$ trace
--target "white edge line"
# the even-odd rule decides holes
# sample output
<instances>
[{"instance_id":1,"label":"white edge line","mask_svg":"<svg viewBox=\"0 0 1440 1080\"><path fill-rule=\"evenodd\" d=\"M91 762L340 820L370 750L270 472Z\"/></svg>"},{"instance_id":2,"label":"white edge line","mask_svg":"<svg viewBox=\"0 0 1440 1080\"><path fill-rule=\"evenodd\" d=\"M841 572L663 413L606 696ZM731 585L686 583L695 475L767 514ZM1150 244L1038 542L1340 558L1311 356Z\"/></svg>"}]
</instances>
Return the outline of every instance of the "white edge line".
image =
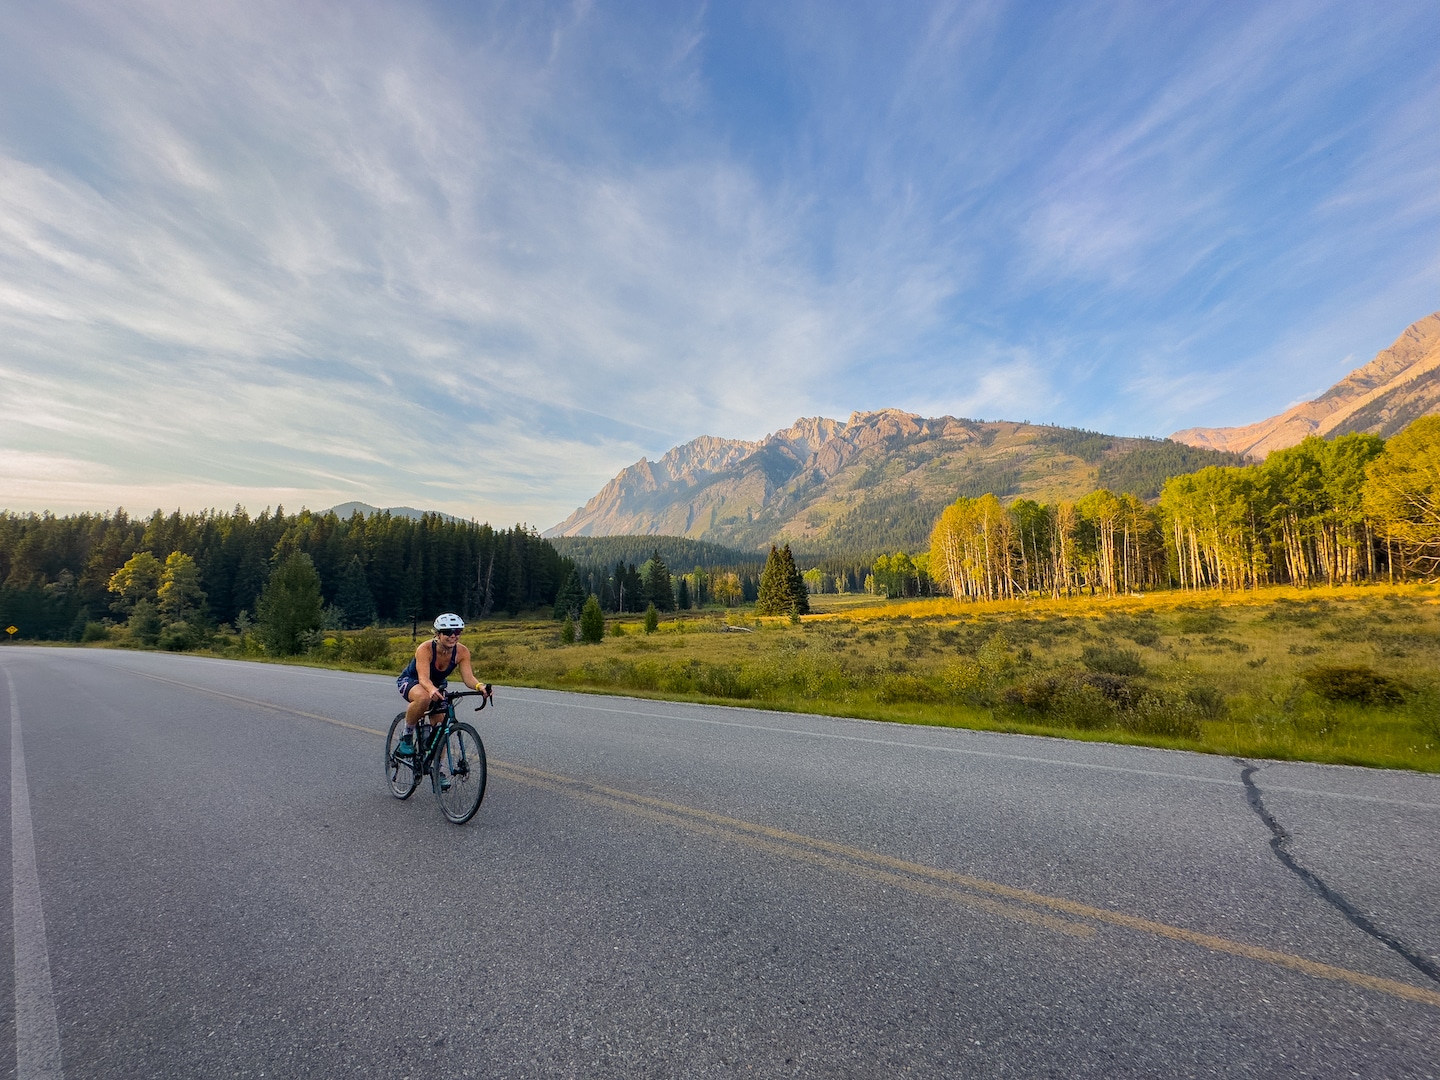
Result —
<instances>
[{"instance_id":1,"label":"white edge line","mask_svg":"<svg viewBox=\"0 0 1440 1080\"><path fill-rule=\"evenodd\" d=\"M1222 786L1244 787L1241 780L1135 768L948 746L869 738L863 736L780 727L645 711L610 709L581 702L558 700L554 703L564 707L604 713L684 722L884 746L1077 768L1158 778L1175 779ZM1288 786L1267 786L1266 791L1359 801L1439 811L1440 804ZM565 691L536 691L541 694L563 694ZM533 691L537 688L513 688Z\"/></svg>"},{"instance_id":2,"label":"white edge line","mask_svg":"<svg viewBox=\"0 0 1440 1080\"><path fill-rule=\"evenodd\" d=\"M21 1080L59 1080L63 1077L58 1027L44 921L17 694L13 677L6 669L11 718L11 796L15 993L16 1076Z\"/></svg>"}]
</instances>

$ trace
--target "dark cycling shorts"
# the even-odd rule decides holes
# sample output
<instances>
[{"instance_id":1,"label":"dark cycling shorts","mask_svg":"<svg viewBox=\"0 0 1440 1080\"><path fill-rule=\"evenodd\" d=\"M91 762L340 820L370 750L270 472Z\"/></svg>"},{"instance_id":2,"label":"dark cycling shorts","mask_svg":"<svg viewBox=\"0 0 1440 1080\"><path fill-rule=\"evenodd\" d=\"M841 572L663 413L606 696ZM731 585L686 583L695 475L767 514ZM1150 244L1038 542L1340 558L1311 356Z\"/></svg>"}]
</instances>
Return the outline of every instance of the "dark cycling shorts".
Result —
<instances>
[{"instance_id":1,"label":"dark cycling shorts","mask_svg":"<svg viewBox=\"0 0 1440 1080\"><path fill-rule=\"evenodd\" d=\"M408 701L410 690L420 684L418 679L407 678L402 676L397 680L397 684L401 697ZM445 682L436 684L438 690L444 693L449 685Z\"/></svg>"}]
</instances>

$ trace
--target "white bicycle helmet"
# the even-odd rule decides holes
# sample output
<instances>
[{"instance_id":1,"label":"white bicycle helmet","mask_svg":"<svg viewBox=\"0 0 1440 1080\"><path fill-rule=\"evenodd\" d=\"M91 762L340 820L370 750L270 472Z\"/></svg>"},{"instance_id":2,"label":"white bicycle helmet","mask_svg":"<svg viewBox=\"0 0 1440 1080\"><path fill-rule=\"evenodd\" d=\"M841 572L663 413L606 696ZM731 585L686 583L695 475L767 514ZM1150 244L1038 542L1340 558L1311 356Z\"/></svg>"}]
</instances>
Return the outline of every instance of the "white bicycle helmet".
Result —
<instances>
[{"instance_id":1,"label":"white bicycle helmet","mask_svg":"<svg viewBox=\"0 0 1440 1080\"><path fill-rule=\"evenodd\" d=\"M447 612L439 615L434 622L434 630L439 631L452 631L465 629L465 622L456 614Z\"/></svg>"}]
</instances>

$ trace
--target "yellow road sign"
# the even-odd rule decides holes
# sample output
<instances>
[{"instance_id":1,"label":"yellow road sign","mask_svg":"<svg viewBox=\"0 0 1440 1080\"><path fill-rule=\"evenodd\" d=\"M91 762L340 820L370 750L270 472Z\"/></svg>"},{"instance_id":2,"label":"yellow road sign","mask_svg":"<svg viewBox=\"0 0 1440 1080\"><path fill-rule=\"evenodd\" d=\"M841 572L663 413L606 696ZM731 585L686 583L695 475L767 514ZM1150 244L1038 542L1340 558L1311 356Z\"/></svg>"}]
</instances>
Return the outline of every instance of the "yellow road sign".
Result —
<instances>
[{"instance_id":1,"label":"yellow road sign","mask_svg":"<svg viewBox=\"0 0 1440 1080\"><path fill-rule=\"evenodd\" d=\"M12 636L17 633L19 629L17 626L12 625L6 628L6 632Z\"/></svg>"}]
</instances>

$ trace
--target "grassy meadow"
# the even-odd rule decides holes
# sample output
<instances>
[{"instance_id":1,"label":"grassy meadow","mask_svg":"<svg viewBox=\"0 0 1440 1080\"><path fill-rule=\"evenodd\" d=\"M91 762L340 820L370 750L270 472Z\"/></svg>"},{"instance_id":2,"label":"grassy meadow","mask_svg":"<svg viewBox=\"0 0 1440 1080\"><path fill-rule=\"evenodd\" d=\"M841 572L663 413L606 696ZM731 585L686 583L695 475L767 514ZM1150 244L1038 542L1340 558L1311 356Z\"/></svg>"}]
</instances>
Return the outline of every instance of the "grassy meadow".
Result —
<instances>
[{"instance_id":1,"label":"grassy meadow","mask_svg":"<svg viewBox=\"0 0 1440 1080\"><path fill-rule=\"evenodd\" d=\"M1440 586L1371 586L1322 589L1273 588L1243 593L1169 593L1127 597L970 603L936 599L888 602L865 596L815 596L816 613L799 620L758 618L741 610L686 613L645 634L642 615L609 620L601 644L562 644L561 625L548 618L485 620L464 634L481 677L496 683L601 692L1180 748L1231 755L1440 771ZM331 635L308 659L356 669L399 669L412 647L408 626L403 632ZM245 651L233 638L221 652Z\"/></svg>"}]
</instances>

